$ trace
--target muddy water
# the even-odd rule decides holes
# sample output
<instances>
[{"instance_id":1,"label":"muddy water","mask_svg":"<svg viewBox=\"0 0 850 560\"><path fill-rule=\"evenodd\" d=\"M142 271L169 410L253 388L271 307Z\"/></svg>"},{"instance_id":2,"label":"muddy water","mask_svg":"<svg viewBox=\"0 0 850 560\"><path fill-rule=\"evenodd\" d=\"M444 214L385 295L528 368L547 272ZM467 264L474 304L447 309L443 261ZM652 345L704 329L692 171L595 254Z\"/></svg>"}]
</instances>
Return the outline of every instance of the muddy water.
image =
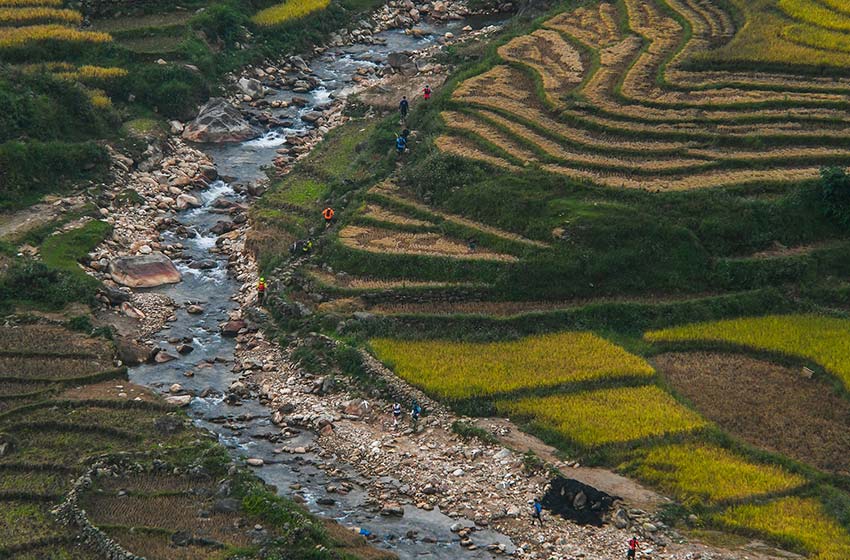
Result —
<instances>
[{"instance_id":1,"label":"muddy water","mask_svg":"<svg viewBox=\"0 0 850 560\"><path fill-rule=\"evenodd\" d=\"M235 342L220 335L219 326L237 306L231 297L238 292L239 284L226 271L227 258L214 252L216 236L209 229L222 218L211 205L220 196L237 202L241 198L226 182L218 181L199 194L204 206L177 215L179 220L193 235L185 238L166 233L166 241L183 243L188 262L208 261L208 269L196 270L183 263L176 263L184 277L182 283L155 289L181 303L200 303L205 311L200 315L190 315L183 309L178 310L175 321L156 336L162 348L175 350L167 340L177 338L190 342L195 351L166 364L141 366L130 369L130 380L165 392L175 382L196 394L208 393L207 398L194 398L189 409L197 423L213 432L235 457L260 457L267 463L256 474L277 487L281 495L291 495L295 486L311 512L337 520L346 526L364 528L377 537L376 545L392 550L403 559L428 557L440 560L492 558L491 554L482 548L472 551L462 548L449 527L457 523L470 526L472 521L452 519L435 510L427 512L408 505L402 518L385 518L365 508L368 482L346 464L336 465L356 487L347 495L327 494L324 487L341 481L328 475L318 467L320 459L312 454L295 455L274 453L275 446L263 436L279 431L270 421L269 412L255 400L244 401L239 407L222 402L221 395L238 376L232 372ZM352 78L359 67L383 64L390 52L425 48L446 31L456 32L470 21L421 26L429 35L416 38L395 30L380 34L385 45L357 45L329 52L309 63L323 84L309 94L310 103L307 107L282 109L274 116L294 122L292 127L271 130L259 138L244 143L204 147L215 160L221 175L236 181L248 182L263 176L263 168L269 165L288 135L305 133L308 125L301 122L300 115L336 97L347 95L353 84ZM481 548L493 543L505 543L509 552L514 548L508 538L493 531L475 531L471 538ZM285 444L290 447L309 447L316 434L305 432ZM288 92L277 92L269 98L287 99L292 94ZM319 505L321 498L333 498L333 505ZM480 27L494 22L483 20L470 24Z\"/></svg>"}]
</instances>

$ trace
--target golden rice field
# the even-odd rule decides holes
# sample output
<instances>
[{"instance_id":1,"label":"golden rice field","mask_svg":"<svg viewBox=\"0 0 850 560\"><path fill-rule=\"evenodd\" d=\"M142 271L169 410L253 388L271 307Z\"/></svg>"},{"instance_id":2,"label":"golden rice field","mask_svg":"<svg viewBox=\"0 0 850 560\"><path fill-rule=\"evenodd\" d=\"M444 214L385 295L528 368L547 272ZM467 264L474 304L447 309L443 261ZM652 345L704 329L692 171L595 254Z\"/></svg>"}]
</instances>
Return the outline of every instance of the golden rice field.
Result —
<instances>
[{"instance_id":1,"label":"golden rice field","mask_svg":"<svg viewBox=\"0 0 850 560\"><path fill-rule=\"evenodd\" d=\"M287 1L260 11L251 18L257 24L263 26L275 26L291 20L296 19L327 8L331 0L287 0Z\"/></svg>"},{"instance_id":2,"label":"golden rice field","mask_svg":"<svg viewBox=\"0 0 850 560\"><path fill-rule=\"evenodd\" d=\"M0 26L13 25L21 25L39 23L58 23L72 25L79 25L82 21L82 14L78 11L67 9L59 9L47 7L28 7L26 8L0 8Z\"/></svg>"},{"instance_id":3,"label":"golden rice field","mask_svg":"<svg viewBox=\"0 0 850 560\"><path fill-rule=\"evenodd\" d=\"M748 504L733 507L715 516L715 520L728 528L748 533L756 532L769 535L774 539L797 547L807 552L816 560L843 560L850 557L850 534L829 516L820 502L811 498L788 497L762 504Z\"/></svg>"},{"instance_id":4,"label":"golden rice field","mask_svg":"<svg viewBox=\"0 0 850 560\"><path fill-rule=\"evenodd\" d=\"M645 338L651 342L717 342L748 347L758 350L776 352L813 361L837 376L850 389L850 320L811 314L792 314L742 318L709 323L692 324L646 333Z\"/></svg>"},{"instance_id":5,"label":"golden rice field","mask_svg":"<svg viewBox=\"0 0 850 560\"><path fill-rule=\"evenodd\" d=\"M32 42L53 40L82 43L106 43L112 40L111 36L106 33L87 31L82 31L77 29L56 24L46 24L21 27L0 28L0 48L18 47Z\"/></svg>"},{"instance_id":6,"label":"golden rice field","mask_svg":"<svg viewBox=\"0 0 850 560\"><path fill-rule=\"evenodd\" d=\"M648 438L693 431L706 426L706 422L695 413L682 406L671 396L655 386L643 386L586 391L582 393L497 401L496 408L501 413L517 416L530 420L533 424L542 426L579 445L590 448L611 444L625 443Z\"/></svg>"},{"instance_id":7,"label":"golden rice field","mask_svg":"<svg viewBox=\"0 0 850 560\"><path fill-rule=\"evenodd\" d=\"M816 179L823 164L850 164L850 146L844 141L850 134L850 79L827 80L803 74L709 70L695 70L687 63L741 34L726 4L717 0L624 0L620 3L604 2L558 14L527 35L514 38L497 49L503 62L459 84L452 94L453 109L445 112L446 133L435 142L439 150L513 171L533 165L578 181L616 188L636 188L654 191L680 190L759 183L788 183ZM850 20L847 10L820 0L779 0L780 7L799 18L818 19L822 33L841 33ZM760 7L744 11L755 22L763 14ZM771 140L753 150L752 138ZM628 29L617 24L620 16L628 21ZM808 5L818 2L818 11L807 10Z\"/></svg>"},{"instance_id":8,"label":"golden rice field","mask_svg":"<svg viewBox=\"0 0 850 560\"><path fill-rule=\"evenodd\" d=\"M20 7L43 6L51 6L55 7L62 6L65 0L0 0L0 7Z\"/></svg>"},{"instance_id":9,"label":"golden rice field","mask_svg":"<svg viewBox=\"0 0 850 560\"><path fill-rule=\"evenodd\" d=\"M442 340L410 341L391 339L372 339L370 344L378 358L391 365L396 373L409 382L437 396L452 399L472 398L505 393L523 389L543 388L573 382L629 377L648 378L654 375L652 367L644 360L594 334L585 332L565 332L531 337L514 341L485 343L455 342Z\"/></svg>"},{"instance_id":10,"label":"golden rice field","mask_svg":"<svg viewBox=\"0 0 850 560\"><path fill-rule=\"evenodd\" d=\"M751 463L722 448L698 444L656 446L638 457L633 471L636 476L680 500L687 505L712 504L789 491L799 487L806 483L805 479L776 466Z\"/></svg>"}]
</instances>

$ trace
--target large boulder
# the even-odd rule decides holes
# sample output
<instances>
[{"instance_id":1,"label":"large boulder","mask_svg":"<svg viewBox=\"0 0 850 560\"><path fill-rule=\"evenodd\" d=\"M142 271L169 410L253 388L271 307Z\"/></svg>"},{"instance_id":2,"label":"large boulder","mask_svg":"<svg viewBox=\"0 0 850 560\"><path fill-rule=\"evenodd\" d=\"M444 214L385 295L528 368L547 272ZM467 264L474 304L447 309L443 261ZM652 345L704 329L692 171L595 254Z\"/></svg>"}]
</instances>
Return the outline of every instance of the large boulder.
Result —
<instances>
[{"instance_id":1,"label":"large boulder","mask_svg":"<svg viewBox=\"0 0 850 560\"><path fill-rule=\"evenodd\" d=\"M244 94L256 99L265 96L267 89L258 79L243 77L238 80L237 85L240 91Z\"/></svg>"},{"instance_id":2,"label":"large boulder","mask_svg":"<svg viewBox=\"0 0 850 560\"><path fill-rule=\"evenodd\" d=\"M238 142L259 136L263 132L258 128L252 125L244 118L240 111L223 98L212 98L201 108L196 119L186 126L183 133L183 138L190 141L205 143Z\"/></svg>"},{"instance_id":3,"label":"large boulder","mask_svg":"<svg viewBox=\"0 0 850 560\"><path fill-rule=\"evenodd\" d=\"M145 288L180 282L182 278L180 273L169 258L161 253L156 252L148 255L121 257L112 261L109 266L109 271L114 281L120 284L134 288Z\"/></svg>"}]
</instances>

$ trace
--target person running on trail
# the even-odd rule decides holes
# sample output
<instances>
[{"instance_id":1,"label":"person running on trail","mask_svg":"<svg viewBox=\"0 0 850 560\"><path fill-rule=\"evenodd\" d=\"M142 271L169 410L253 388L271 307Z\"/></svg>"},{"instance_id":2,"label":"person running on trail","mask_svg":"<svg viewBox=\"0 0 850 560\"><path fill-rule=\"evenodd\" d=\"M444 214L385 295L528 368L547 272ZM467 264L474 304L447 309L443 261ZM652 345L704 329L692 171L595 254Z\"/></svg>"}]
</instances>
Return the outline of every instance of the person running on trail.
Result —
<instances>
[{"instance_id":1,"label":"person running on trail","mask_svg":"<svg viewBox=\"0 0 850 560\"><path fill-rule=\"evenodd\" d=\"M399 103L399 108L402 120L406 120L408 114L409 108L409 103L405 95Z\"/></svg>"},{"instance_id":2,"label":"person running on trail","mask_svg":"<svg viewBox=\"0 0 850 560\"><path fill-rule=\"evenodd\" d=\"M325 226L326 228L330 226L335 214L334 210L332 208L328 207L323 210L322 215L325 220Z\"/></svg>"},{"instance_id":3,"label":"person running on trail","mask_svg":"<svg viewBox=\"0 0 850 560\"><path fill-rule=\"evenodd\" d=\"M639 542L635 534L628 542L627 559L635 559L637 550L639 547Z\"/></svg>"},{"instance_id":4,"label":"person running on trail","mask_svg":"<svg viewBox=\"0 0 850 560\"><path fill-rule=\"evenodd\" d=\"M313 241L309 240L302 246L302 251L305 255L310 253L312 249L312 242Z\"/></svg>"},{"instance_id":5,"label":"person running on trail","mask_svg":"<svg viewBox=\"0 0 850 560\"><path fill-rule=\"evenodd\" d=\"M263 303L265 299L266 285L264 278L261 277L257 283L258 301L259 305Z\"/></svg>"},{"instance_id":6,"label":"person running on trail","mask_svg":"<svg viewBox=\"0 0 850 560\"><path fill-rule=\"evenodd\" d=\"M534 524L534 520L538 521L540 526L543 527L542 514L542 505L538 498L534 498L532 506L532 527Z\"/></svg>"},{"instance_id":7,"label":"person running on trail","mask_svg":"<svg viewBox=\"0 0 850 560\"><path fill-rule=\"evenodd\" d=\"M418 429L418 422L421 415L422 409L417 400L414 400L412 406L411 412L411 416L414 432Z\"/></svg>"},{"instance_id":8,"label":"person running on trail","mask_svg":"<svg viewBox=\"0 0 850 560\"><path fill-rule=\"evenodd\" d=\"M423 90L424 98L426 101L429 100L431 95L432 91L429 85L426 85Z\"/></svg>"},{"instance_id":9,"label":"person running on trail","mask_svg":"<svg viewBox=\"0 0 850 560\"><path fill-rule=\"evenodd\" d=\"M405 151L407 146L407 140L405 136L399 135L396 140L396 147L398 155L402 155Z\"/></svg>"},{"instance_id":10,"label":"person running on trail","mask_svg":"<svg viewBox=\"0 0 850 560\"><path fill-rule=\"evenodd\" d=\"M398 427L400 419L402 412L402 408L400 403L394 403L392 408L393 420L393 424L394 428Z\"/></svg>"}]
</instances>

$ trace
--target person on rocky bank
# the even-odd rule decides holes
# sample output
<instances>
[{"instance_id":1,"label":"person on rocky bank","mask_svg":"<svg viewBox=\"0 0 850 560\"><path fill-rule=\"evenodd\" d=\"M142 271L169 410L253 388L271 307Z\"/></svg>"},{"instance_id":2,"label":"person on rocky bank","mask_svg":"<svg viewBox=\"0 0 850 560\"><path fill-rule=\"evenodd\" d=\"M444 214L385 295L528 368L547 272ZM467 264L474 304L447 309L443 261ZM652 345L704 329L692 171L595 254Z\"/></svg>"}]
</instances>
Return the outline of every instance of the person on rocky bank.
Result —
<instances>
[{"instance_id":1,"label":"person on rocky bank","mask_svg":"<svg viewBox=\"0 0 850 560\"><path fill-rule=\"evenodd\" d=\"M635 559L637 550L639 547L639 542L635 534L628 542L627 559Z\"/></svg>"},{"instance_id":2,"label":"person on rocky bank","mask_svg":"<svg viewBox=\"0 0 850 560\"><path fill-rule=\"evenodd\" d=\"M542 514L542 505L538 498L534 498L532 505L532 527L534 524L535 520L538 521L540 526L543 527Z\"/></svg>"},{"instance_id":3,"label":"person on rocky bank","mask_svg":"<svg viewBox=\"0 0 850 560\"><path fill-rule=\"evenodd\" d=\"M424 98L426 101L430 99L432 91L429 85L425 85L424 89L423 87L423 92Z\"/></svg>"},{"instance_id":4,"label":"person on rocky bank","mask_svg":"<svg viewBox=\"0 0 850 560\"><path fill-rule=\"evenodd\" d=\"M400 419L402 412L402 408L400 403L396 402L393 406L392 410L393 418L393 427L396 428L398 427Z\"/></svg>"},{"instance_id":5,"label":"person on rocky bank","mask_svg":"<svg viewBox=\"0 0 850 560\"><path fill-rule=\"evenodd\" d=\"M416 432L418 425L419 420L422 412L422 409L417 400L414 400L412 405L411 414L412 423L414 432Z\"/></svg>"},{"instance_id":6,"label":"person on rocky bank","mask_svg":"<svg viewBox=\"0 0 850 560\"><path fill-rule=\"evenodd\" d=\"M401 116L403 122L406 122L407 117L409 109L409 103L406 96L403 97L399 104L399 108Z\"/></svg>"},{"instance_id":7,"label":"person on rocky bank","mask_svg":"<svg viewBox=\"0 0 850 560\"><path fill-rule=\"evenodd\" d=\"M266 284L265 279L261 277L258 282L257 285L258 300L258 304L263 304L265 300L266 288Z\"/></svg>"}]
</instances>

